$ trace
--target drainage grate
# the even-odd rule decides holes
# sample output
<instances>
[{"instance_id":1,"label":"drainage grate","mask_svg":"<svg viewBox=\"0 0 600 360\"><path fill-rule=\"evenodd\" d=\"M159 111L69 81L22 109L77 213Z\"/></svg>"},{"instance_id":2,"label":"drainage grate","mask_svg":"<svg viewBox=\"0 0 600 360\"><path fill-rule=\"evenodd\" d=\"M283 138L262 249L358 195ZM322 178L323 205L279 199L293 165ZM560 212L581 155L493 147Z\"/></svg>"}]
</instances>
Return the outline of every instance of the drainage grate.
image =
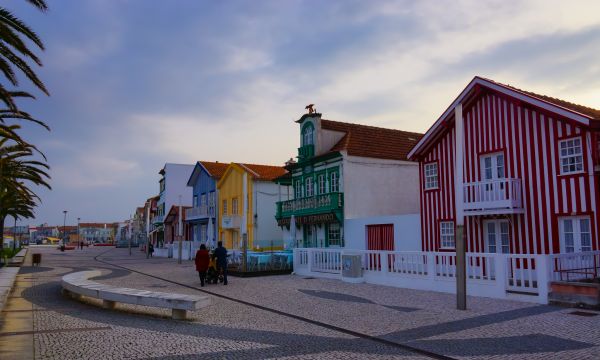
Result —
<instances>
[{"instance_id":1,"label":"drainage grate","mask_svg":"<svg viewBox=\"0 0 600 360\"><path fill-rule=\"evenodd\" d=\"M573 311L568 314L580 316L591 317L599 315L598 313L589 312L579 311Z\"/></svg>"}]
</instances>

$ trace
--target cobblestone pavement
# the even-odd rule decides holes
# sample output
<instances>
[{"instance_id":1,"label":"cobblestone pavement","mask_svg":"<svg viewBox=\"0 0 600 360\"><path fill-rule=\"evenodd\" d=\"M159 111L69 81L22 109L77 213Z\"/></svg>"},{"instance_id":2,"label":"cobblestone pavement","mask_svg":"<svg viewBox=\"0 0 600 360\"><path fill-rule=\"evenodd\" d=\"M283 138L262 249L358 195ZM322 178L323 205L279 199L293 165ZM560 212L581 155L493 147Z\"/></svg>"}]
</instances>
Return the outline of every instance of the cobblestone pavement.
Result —
<instances>
[{"instance_id":1,"label":"cobblestone pavement","mask_svg":"<svg viewBox=\"0 0 600 360\"><path fill-rule=\"evenodd\" d=\"M85 298L83 303L62 296L60 290L60 277L65 274L92 268L102 270L104 275L93 280L103 283L142 289L190 294L200 294L196 290L118 268L95 261L94 256L107 252L108 248L95 248L62 252L47 248L32 248L29 253L42 252L42 266L31 268L29 258L21 269L19 277L22 285L13 289L12 298L26 304L7 308L0 319L0 329L6 329L8 314L27 314L31 319L30 330L17 333L0 330L0 349L0 354L4 354L2 347L11 347L10 337L32 336L33 351L12 354L17 359L273 359L424 359L421 355L391 346L246 305L212 296L213 305L190 314L188 321L177 321L170 319L170 311L165 309L119 304L115 310L106 310L99 307L99 301ZM179 266L174 261L147 260L137 251L132 262L124 249L112 249L103 257L112 262L126 266L153 264L161 275L170 274L170 268L179 267L183 276L191 263ZM243 283L232 277L231 291ZM175 276L173 280L185 280Z\"/></svg>"},{"instance_id":2,"label":"cobblestone pavement","mask_svg":"<svg viewBox=\"0 0 600 360\"><path fill-rule=\"evenodd\" d=\"M169 310L119 304L114 312L98 308L99 302L91 300L81 303L60 296L59 278L66 273L88 269L103 269L103 276L93 279L102 283L142 289L190 294L199 294L200 286L191 261L179 265L174 259L155 258L147 259L136 248L130 258L126 249L92 248L62 253L48 249L33 250L43 252L42 267L23 266L20 278L31 281L31 287L15 289L16 294L33 303L33 341L36 359L132 358L187 359L263 359L272 358L295 359L422 359L420 355L304 321L225 299L220 295L338 327L461 359L600 359L600 316L583 317L570 314L573 309L483 298L469 298L469 311L455 311L455 297L447 294L403 289L367 284L349 284L334 280L312 279L289 275L248 278L231 277L229 286L211 285L201 289L217 295L212 297L213 306L191 313L190 321L172 321ZM185 287L134 272L138 271L197 288ZM119 265L135 271L130 271L106 263ZM102 262L93 260L97 254Z\"/></svg>"}]
</instances>

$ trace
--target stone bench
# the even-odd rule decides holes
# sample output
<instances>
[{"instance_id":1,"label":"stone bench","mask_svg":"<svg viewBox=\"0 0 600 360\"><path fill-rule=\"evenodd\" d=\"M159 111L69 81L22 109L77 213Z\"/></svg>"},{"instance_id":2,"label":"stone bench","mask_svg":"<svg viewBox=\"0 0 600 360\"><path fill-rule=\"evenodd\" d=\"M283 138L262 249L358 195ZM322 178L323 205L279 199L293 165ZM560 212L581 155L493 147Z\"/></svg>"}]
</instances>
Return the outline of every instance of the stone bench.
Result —
<instances>
[{"instance_id":1,"label":"stone bench","mask_svg":"<svg viewBox=\"0 0 600 360\"><path fill-rule=\"evenodd\" d=\"M95 271L82 271L66 275L62 277L62 286L64 293L78 299L84 296L99 299L103 301L103 307L107 309L113 309L116 303L125 303L153 307L168 308L172 309L172 318L178 320L185 319L188 310L193 311L210 305L211 301L209 297L150 291L127 288L121 288L103 284L88 280L90 278L101 276L101 271L93 270Z\"/></svg>"}]
</instances>

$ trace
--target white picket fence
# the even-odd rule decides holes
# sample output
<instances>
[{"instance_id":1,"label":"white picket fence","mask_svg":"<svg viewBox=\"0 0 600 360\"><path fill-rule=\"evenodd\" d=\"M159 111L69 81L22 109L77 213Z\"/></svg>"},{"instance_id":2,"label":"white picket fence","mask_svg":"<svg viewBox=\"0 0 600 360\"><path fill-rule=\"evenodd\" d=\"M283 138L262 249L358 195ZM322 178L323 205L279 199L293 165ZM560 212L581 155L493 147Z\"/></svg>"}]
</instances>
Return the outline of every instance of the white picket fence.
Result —
<instances>
[{"instance_id":1,"label":"white picket fence","mask_svg":"<svg viewBox=\"0 0 600 360\"><path fill-rule=\"evenodd\" d=\"M522 300L543 303L548 303L549 281L581 279L600 275L600 251L593 252L550 255L466 253L467 295L497 298L516 298ZM452 252L399 252L364 250L308 248L294 249L294 272L299 275L342 279L342 255L360 255L364 282L415 289L454 293L456 288L456 254Z\"/></svg>"}]
</instances>

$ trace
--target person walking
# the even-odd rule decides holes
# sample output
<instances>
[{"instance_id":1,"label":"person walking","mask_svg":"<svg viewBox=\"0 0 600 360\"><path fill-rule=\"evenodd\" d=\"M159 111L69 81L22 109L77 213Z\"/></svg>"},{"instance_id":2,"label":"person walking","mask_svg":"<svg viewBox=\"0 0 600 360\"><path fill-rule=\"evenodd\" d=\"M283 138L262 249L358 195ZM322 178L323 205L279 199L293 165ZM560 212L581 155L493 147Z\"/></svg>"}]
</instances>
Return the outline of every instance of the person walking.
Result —
<instances>
[{"instance_id":1,"label":"person walking","mask_svg":"<svg viewBox=\"0 0 600 360\"><path fill-rule=\"evenodd\" d=\"M228 284L227 273L227 249L222 245L222 241L218 241L218 247L215 249L213 257L215 257L217 261L217 273L222 273L223 277L223 284L226 285Z\"/></svg>"},{"instance_id":2,"label":"person walking","mask_svg":"<svg viewBox=\"0 0 600 360\"><path fill-rule=\"evenodd\" d=\"M153 243L149 243L149 253L150 257L153 257L154 248L152 244Z\"/></svg>"},{"instance_id":3,"label":"person walking","mask_svg":"<svg viewBox=\"0 0 600 360\"><path fill-rule=\"evenodd\" d=\"M201 244L200 247L195 256L195 261L196 269L198 272L201 284L201 287L204 287L210 260L209 253L205 245L206 244Z\"/></svg>"}]
</instances>

